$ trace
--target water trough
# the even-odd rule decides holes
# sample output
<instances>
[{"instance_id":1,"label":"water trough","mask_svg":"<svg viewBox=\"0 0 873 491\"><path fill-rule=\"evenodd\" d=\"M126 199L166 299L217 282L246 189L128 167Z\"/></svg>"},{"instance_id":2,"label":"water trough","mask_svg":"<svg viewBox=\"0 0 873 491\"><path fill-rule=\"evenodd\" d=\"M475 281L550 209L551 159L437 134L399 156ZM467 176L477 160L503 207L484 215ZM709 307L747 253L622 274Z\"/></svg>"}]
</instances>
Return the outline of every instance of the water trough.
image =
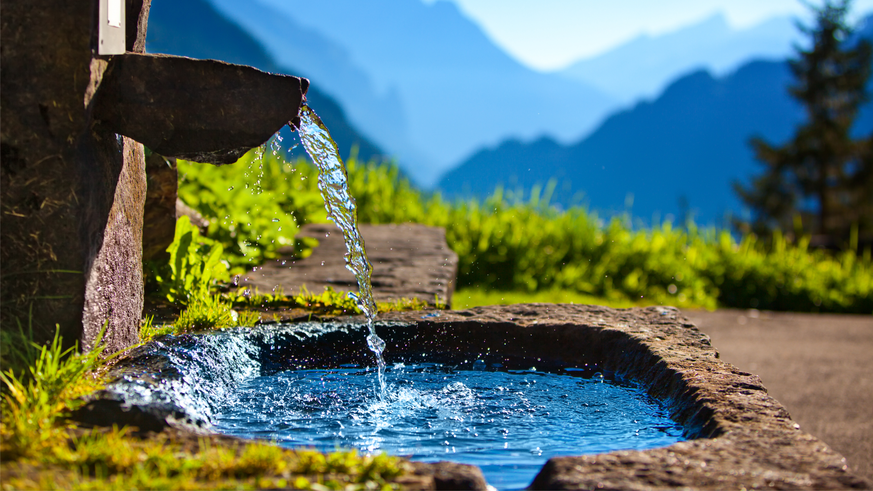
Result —
<instances>
[{"instance_id":1,"label":"water trough","mask_svg":"<svg viewBox=\"0 0 873 491\"><path fill-rule=\"evenodd\" d=\"M708 338L674 309L659 307L619 310L596 306L531 304L477 308L465 311L391 313L380 317L376 330L386 341L388 360L427 361L453 363L486 355L489 362L499 362L505 367L552 369L587 366L619 380L631 381L665 406L671 418L683 426L685 441L661 448L551 458L530 485L535 489L770 488L810 489L863 488L867 483L848 472L845 460L821 441L801 431L781 404L768 395L759 378L720 361ZM134 350L114 371L115 380L77 415L80 420L105 424L115 422L156 430L168 425L203 432L215 431L211 421L229 395L243 382L264 371L374 364L365 342L366 328L360 319L349 318L308 326L305 333L293 326L274 325L213 335L165 337ZM462 481L470 487L481 487L483 480ZM193 371L178 370L182 363L198 367ZM446 486L457 487L461 481L450 481ZM231 337L243 342L227 343Z\"/></svg>"}]
</instances>

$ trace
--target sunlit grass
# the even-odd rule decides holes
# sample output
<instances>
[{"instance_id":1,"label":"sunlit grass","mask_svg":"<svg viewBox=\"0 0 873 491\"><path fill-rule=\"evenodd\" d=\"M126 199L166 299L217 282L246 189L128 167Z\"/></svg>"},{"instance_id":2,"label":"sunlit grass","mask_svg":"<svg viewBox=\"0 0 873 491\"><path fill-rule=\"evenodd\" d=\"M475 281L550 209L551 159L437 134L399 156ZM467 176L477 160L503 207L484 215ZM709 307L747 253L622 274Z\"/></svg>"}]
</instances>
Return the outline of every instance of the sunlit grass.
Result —
<instances>
[{"instance_id":1,"label":"sunlit grass","mask_svg":"<svg viewBox=\"0 0 873 491\"><path fill-rule=\"evenodd\" d=\"M35 343L22 330L14 341L8 332L4 334L4 342L18 344L16 357L22 363L17 367L4 368L0 375L3 385L3 397L0 407L3 416L0 425L0 453L4 458L33 457L45 453L46 449L57 445L62 437L64 417L81 404L80 397L101 388L101 381L96 373L105 361L102 357L101 332L94 349L87 353L79 353L76 345L65 350L58 328L50 344L42 345Z\"/></svg>"},{"instance_id":2,"label":"sunlit grass","mask_svg":"<svg viewBox=\"0 0 873 491\"><path fill-rule=\"evenodd\" d=\"M218 437L198 437L161 434L146 439L131 435L129 430L113 428L82 433L59 428L57 442L37 455L15 459L3 458L3 478L0 490L44 490L48 489L97 490L163 489L170 490L233 489L295 489L384 490L398 488L390 482L406 472L408 464L398 458L385 455L360 455L353 451L340 451L328 454L306 449L290 450L267 443L236 441Z\"/></svg>"},{"instance_id":3,"label":"sunlit grass","mask_svg":"<svg viewBox=\"0 0 873 491\"><path fill-rule=\"evenodd\" d=\"M468 287L457 291L453 295L452 308L458 310L466 309L479 306L496 305L505 305L525 303L552 303L597 305L615 308L625 308L655 305L661 305L661 302L649 301L642 297L638 302L623 298L608 298L589 295L569 290L552 290L529 293L524 291L502 291ZM700 306L691 304L686 301L681 307L686 308L703 308ZM674 302L670 305L678 306L681 302Z\"/></svg>"},{"instance_id":4,"label":"sunlit grass","mask_svg":"<svg viewBox=\"0 0 873 491\"><path fill-rule=\"evenodd\" d=\"M341 451L328 454L306 449L288 450L272 444L247 442L221 437L201 437L164 433L143 438L133 435L130 429L96 429L89 431L78 429L66 417L84 402L81 397L101 388L104 361L100 344L88 353L79 353L75 347L65 349L58 333L47 345L34 344L23 330L18 335L3 330L4 354L16 360L15 367L5 367L1 374L3 398L0 407L3 416L0 424L0 490L71 489L75 490L182 489L274 489L291 487L301 489L385 490L397 487L390 482L404 473L408 466L402 459L384 455L359 455L354 451ZM142 328L155 330L148 319Z\"/></svg>"},{"instance_id":5,"label":"sunlit grass","mask_svg":"<svg viewBox=\"0 0 873 491\"><path fill-rule=\"evenodd\" d=\"M362 223L417 223L445 228L447 244L458 256L458 290L473 289L528 292L523 299L566 298L553 292L573 292L606 305L666 304L682 307L725 307L820 312L873 313L873 261L869 250L834 253L810 248L807 240L790 241L778 234L768 241L749 234L738 238L728 230L697 228L693 223L675 224L667 222L648 228L635 227L631 216L605 219L585 208L575 207L562 210L548 204L549 186L534 187L525 199L499 189L486 200L449 201L417 189L392 164L368 163L347 159L350 191L358 204L357 215ZM325 222L325 213L316 183L314 167L302 160L286 163L279 157L266 154L249 182L229 166L218 168L180 163L180 196L213 221L208 236L224 245L230 263L255 265L262 258L275 257L281 244L290 243L290 231L303 223ZM296 252L304 256L312 244L296 241ZM293 217L293 224L272 221L281 213ZM474 302L498 303L501 296L491 296ZM249 185L244 198L234 194ZM457 297L455 307L469 304ZM264 188L260 195L250 190ZM251 252L257 243L260 253Z\"/></svg>"}]
</instances>

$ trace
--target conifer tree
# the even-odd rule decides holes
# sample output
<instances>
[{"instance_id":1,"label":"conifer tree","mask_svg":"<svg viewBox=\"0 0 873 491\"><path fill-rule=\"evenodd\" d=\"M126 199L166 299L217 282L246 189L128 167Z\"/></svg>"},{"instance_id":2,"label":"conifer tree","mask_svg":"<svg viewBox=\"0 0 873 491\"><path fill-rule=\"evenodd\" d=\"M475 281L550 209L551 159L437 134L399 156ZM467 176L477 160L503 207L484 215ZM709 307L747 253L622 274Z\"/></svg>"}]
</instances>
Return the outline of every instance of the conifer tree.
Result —
<instances>
[{"instance_id":1,"label":"conifer tree","mask_svg":"<svg viewBox=\"0 0 873 491\"><path fill-rule=\"evenodd\" d=\"M735 189L743 201L754 211L754 221L742 228L766 235L776 228L791 231L802 227L802 232L819 236L823 243L836 246L844 245L852 232L870 236L873 231L873 136L853 140L851 131L861 105L868 100L866 86L871 74L871 45L865 40L853 39L853 31L846 20L850 4L849 0L838 1L826 0L822 8L815 9L815 27L799 26L811 41L809 49L797 48L797 57L788 62L796 83L788 92L806 108L806 122L799 127L792 139L782 146L773 146L759 138L753 138L751 143L757 158L765 167L764 172L753 180L749 188L735 183Z\"/></svg>"}]
</instances>

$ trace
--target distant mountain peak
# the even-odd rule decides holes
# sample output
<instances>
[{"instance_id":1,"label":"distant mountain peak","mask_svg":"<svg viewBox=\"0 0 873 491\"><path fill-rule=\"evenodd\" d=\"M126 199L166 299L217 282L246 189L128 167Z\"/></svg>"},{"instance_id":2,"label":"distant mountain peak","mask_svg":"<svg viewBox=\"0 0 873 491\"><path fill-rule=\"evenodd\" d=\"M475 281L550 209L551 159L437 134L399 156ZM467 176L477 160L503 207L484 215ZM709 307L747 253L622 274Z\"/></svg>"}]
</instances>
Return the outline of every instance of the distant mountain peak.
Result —
<instances>
[{"instance_id":1,"label":"distant mountain peak","mask_svg":"<svg viewBox=\"0 0 873 491\"><path fill-rule=\"evenodd\" d=\"M423 185L433 184L440 173L483 145L492 144L511 136L529 138L541 134L549 134L564 141L574 139L591 130L610 112L618 106L617 101L603 91L556 74L535 71L521 64L493 42L490 37L452 2L439 1L426 3L416 0L314 0L260 0L343 48L355 65L365 71L377 90L393 88L404 111L406 127L411 144L431 166L413 164L405 167ZM355 110L361 100L352 95L356 89L342 74L325 71L323 76L349 95L337 95L349 108L349 115L364 115L354 121L364 121L369 110ZM372 127L380 122L373 116ZM231 3L235 0L212 0ZM373 135L383 134L373 129Z\"/></svg>"},{"instance_id":2,"label":"distant mountain peak","mask_svg":"<svg viewBox=\"0 0 873 491\"><path fill-rule=\"evenodd\" d=\"M718 33L724 33L736 31L729 23L725 14L721 11L717 11L698 22L679 29L671 33L665 33L664 36L677 35L683 35L700 31L712 34L713 32Z\"/></svg>"},{"instance_id":3,"label":"distant mountain peak","mask_svg":"<svg viewBox=\"0 0 873 491\"><path fill-rule=\"evenodd\" d=\"M731 26L722 12L716 12L698 22L667 33L656 35L642 35L603 54L576 62L558 72L566 77L588 83L607 91L626 102L655 97L672 81L694 70L705 68L719 74L724 74L752 59L782 59L790 53L799 35L791 19L787 17L775 17L748 28L736 29Z\"/></svg>"}]
</instances>

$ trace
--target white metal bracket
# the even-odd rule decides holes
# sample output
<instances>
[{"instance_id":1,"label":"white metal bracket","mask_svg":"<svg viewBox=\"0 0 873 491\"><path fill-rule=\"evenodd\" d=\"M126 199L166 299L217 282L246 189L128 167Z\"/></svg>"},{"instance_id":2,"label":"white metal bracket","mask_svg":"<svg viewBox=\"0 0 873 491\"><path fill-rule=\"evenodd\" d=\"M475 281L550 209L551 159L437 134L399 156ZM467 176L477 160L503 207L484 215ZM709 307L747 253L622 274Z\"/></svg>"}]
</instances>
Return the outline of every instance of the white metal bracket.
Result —
<instances>
[{"instance_id":1,"label":"white metal bracket","mask_svg":"<svg viewBox=\"0 0 873 491\"><path fill-rule=\"evenodd\" d=\"M125 0L99 0L99 21L98 54L105 55L124 54L126 50L125 15Z\"/></svg>"}]
</instances>

